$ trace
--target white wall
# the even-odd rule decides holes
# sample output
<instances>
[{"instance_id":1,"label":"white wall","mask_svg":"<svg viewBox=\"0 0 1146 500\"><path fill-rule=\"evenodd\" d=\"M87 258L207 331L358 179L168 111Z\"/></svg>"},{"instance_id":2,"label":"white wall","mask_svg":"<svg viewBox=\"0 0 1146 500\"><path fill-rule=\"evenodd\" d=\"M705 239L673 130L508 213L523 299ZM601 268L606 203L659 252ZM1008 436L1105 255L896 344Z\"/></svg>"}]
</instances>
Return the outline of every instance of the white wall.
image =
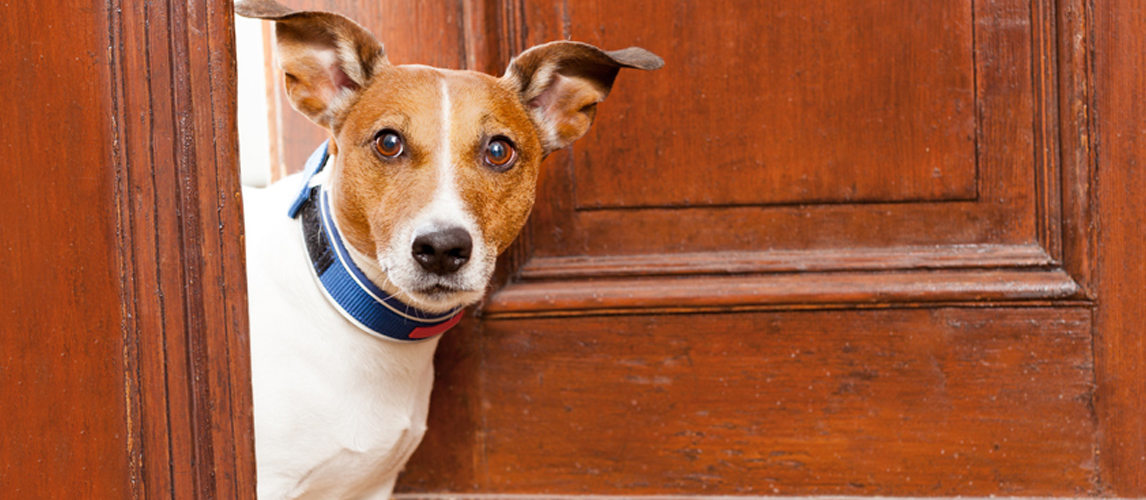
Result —
<instances>
[{"instance_id":1,"label":"white wall","mask_svg":"<svg viewBox=\"0 0 1146 500\"><path fill-rule=\"evenodd\" d=\"M268 116L266 76L262 35L262 21L244 18L236 16L235 24L238 79L238 107L237 118L240 147L240 163L242 184L250 186L265 186L270 176L270 138Z\"/></svg>"}]
</instances>

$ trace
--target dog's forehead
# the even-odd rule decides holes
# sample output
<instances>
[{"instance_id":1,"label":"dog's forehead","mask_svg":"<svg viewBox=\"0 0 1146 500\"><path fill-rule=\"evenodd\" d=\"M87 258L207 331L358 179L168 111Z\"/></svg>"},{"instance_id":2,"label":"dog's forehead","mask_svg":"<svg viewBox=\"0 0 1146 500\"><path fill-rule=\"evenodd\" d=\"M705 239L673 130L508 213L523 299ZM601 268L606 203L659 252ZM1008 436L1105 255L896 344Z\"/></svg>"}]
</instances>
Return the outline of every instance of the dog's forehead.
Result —
<instances>
[{"instance_id":1,"label":"dog's forehead","mask_svg":"<svg viewBox=\"0 0 1146 500\"><path fill-rule=\"evenodd\" d=\"M400 117L404 120L412 120L418 118L418 114L439 108L442 97L441 86L442 74L434 68L402 66L389 68L376 74L366 88L362 89L356 103L350 109L344 126L351 128L350 132L355 133L357 128L369 128L374 126L374 121L380 116L393 116Z\"/></svg>"},{"instance_id":2,"label":"dog's forehead","mask_svg":"<svg viewBox=\"0 0 1146 500\"><path fill-rule=\"evenodd\" d=\"M464 70L451 70L418 65L403 65L390 67L376 74L359 99L351 113L363 119L386 113L397 113L414 119L422 114L438 116L443 101L448 101L453 113L464 113L470 109L491 110L513 114L525 111L517 95L508 89L496 78L487 74Z\"/></svg>"},{"instance_id":3,"label":"dog's forehead","mask_svg":"<svg viewBox=\"0 0 1146 500\"><path fill-rule=\"evenodd\" d=\"M422 101L435 101L440 99L440 87L444 76L440 69L425 66L412 65L390 67L377 73L363 92L363 102L399 102Z\"/></svg>"}]
</instances>

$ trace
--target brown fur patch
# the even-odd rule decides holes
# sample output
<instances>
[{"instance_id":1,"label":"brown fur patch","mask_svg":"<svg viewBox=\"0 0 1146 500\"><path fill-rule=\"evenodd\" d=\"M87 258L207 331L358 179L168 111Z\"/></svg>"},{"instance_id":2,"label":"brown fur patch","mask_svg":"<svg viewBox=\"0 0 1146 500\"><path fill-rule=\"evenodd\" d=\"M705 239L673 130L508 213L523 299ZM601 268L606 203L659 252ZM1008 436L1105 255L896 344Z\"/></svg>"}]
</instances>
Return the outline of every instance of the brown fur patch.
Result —
<instances>
[{"instance_id":1,"label":"brown fur patch","mask_svg":"<svg viewBox=\"0 0 1146 500\"><path fill-rule=\"evenodd\" d=\"M543 152L527 112L517 95L498 85L495 78L480 73L442 70L415 66L400 66L378 73L335 134L341 154L336 157L332 181L339 222L348 243L367 256L377 257L377 247L388 243L398 222L410 219L429 203L440 180L437 165L447 153L455 170L456 185L467 210L475 217L487 245L500 254L513 241L532 207L537 173ZM513 167L504 172L495 172L483 163L485 141L494 136L507 136L517 147L518 157ZM373 140L377 133L390 128L403 136L405 153L397 159L383 159L373 152ZM451 103L449 146L438 145L441 137L441 79L446 79Z\"/></svg>"},{"instance_id":2,"label":"brown fur patch","mask_svg":"<svg viewBox=\"0 0 1146 500\"><path fill-rule=\"evenodd\" d=\"M499 86L495 78L482 73L452 73L450 78L451 100L454 104L451 118L454 128L451 134L451 149L456 162L458 187L467 208L477 219L488 245L498 253L503 252L516 237L532 208L538 171L544 156L536 131L518 95ZM504 172L495 172L484 161L485 148L489 139L503 135L513 143L517 151L516 163Z\"/></svg>"}]
</instances>

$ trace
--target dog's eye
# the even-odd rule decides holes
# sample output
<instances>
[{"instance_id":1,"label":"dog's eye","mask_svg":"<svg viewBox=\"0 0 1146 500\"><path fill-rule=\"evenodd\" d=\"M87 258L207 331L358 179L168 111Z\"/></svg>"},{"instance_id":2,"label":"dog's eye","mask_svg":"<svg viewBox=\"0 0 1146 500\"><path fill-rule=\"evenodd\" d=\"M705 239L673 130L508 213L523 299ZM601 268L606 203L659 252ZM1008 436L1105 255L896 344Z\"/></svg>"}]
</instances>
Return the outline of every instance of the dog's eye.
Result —
<instances>
[{"instance_id":1,"label":"dog's eye","mask_svg":"<svg viewBox=\"0 0 1146 500\"><path fill-rule=\"evenodd\" d=\"M384 130L375 136L374 145L375 149L379 155L388 158L392 158L401 154L405 148L401 137L398 133L391 130Z\"/></svg>"},{"instance_id":2,"label":"dog's eye","mask_svg":"<svg viewBox=\"0 0 1146 500\"><path fill-rule=\"evenodd\" d=\"M485 161L493 168L499 171L503 171L509 168L513 163L516 158L516 152L513 146L508 139L502 138L495 138L490 141L486 148L484 156Z\"/></svg>"}]
</instances>

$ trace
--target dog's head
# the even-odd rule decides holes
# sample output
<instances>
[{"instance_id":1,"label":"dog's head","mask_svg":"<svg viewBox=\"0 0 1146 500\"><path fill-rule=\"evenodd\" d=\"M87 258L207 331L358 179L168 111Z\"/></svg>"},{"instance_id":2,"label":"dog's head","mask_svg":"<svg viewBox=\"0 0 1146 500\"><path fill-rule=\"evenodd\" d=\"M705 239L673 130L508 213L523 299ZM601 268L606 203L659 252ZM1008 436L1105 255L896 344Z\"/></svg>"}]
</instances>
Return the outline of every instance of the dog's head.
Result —
<instances>
[{"instance_id":1,"label":"dog's head","mask_svg":"<svg viewBox=\"0 0 1146 500\"><path fill-rule=\"evenodd\" d=\"M541 162L550 153L585 135L593 120L597 104L606 97L620 68L658 69L663 60L641 48L609 52L578 42L553 42L531 48L515 58L501 78L475 72L389 64L382 45L363 27L337 13L294 11L271 0L249 0L235 5L239 15L275 21L278 62L285 75L286 92L293 107L330 132L334 160L330 179L333 207L345 240L364 257L376 260L391 282L385 285L427 311L444 311L481 299L498 255L509 246L525 222L534 202L536 180Z\"/></svg>"}]
</instances>

